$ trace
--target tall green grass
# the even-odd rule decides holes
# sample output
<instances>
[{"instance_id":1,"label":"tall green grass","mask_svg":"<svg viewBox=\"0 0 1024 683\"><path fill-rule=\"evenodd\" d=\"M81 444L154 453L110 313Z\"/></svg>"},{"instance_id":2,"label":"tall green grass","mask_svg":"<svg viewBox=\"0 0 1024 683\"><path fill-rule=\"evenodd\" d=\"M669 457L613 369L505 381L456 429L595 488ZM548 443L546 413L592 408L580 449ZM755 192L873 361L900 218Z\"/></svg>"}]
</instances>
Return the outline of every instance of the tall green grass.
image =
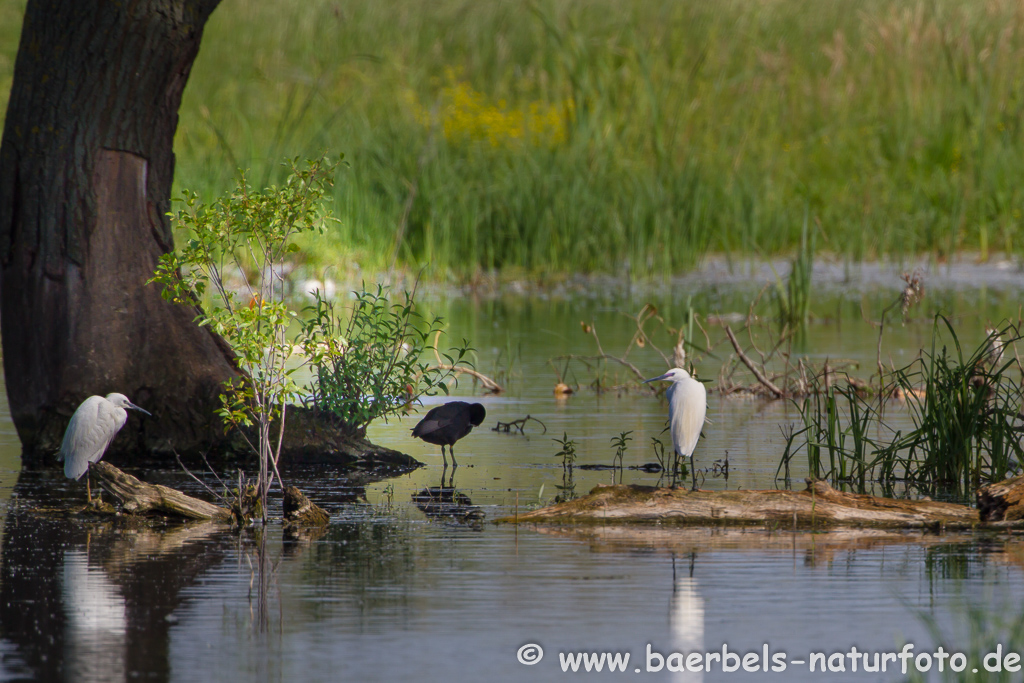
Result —
<instances>
[{"instance_id":1,"label":"tall green grass","mask_svg":"<svg viewBox=\"0 0 1024 683\"><path fill-rule=\"evenodd\" d=\"M1011 0L788 0L703 2L670 0L537 0L531 3L384 0L224 1L211 19L184 99L177 142L177 182L216 197L227 189L237 166L253 169L253 181L276 179L281 158L343 152L351 165L336 187L340 227L309 256L315 261L368 269L427 265L432 276L469 276L494 268L531 273L579 270L663 274L688 269L709 251L768 255L798 247L805 208L821 226L818 249L856 258L928 252L940 257L960 249L1020 251L1024 168L1024 12ZM0 87L9 82L16 40L0 41ZM0 17L9 16L21 0L0 0Z\"/></svg>"},{"instance_id":2,"label":"tall green grass","mask_svg":"<svg viewBox=\"0 0 1024 683\"><path fill-rule=\"evenodd\" d=\"M797 255L793 258L785 286L776 273L776 287L773 298L780 324L785 328L799 332L805 331L810 318L811 285L812 281L815 240L813 233L808 234L808 217L805 213Z\"/></svg>"}]
</instances>

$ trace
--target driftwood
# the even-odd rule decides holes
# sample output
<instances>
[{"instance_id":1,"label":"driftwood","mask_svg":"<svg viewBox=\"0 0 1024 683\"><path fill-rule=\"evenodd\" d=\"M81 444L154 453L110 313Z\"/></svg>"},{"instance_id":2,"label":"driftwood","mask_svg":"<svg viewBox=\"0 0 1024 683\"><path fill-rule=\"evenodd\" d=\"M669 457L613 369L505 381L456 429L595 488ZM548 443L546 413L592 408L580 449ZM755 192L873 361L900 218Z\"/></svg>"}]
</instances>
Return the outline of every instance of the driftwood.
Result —
<instances>
[{"instance_id":1,"label":"driftwood","mask_svg":"<svg viewBox=\"0 0 1024 683\"><path fill-rule=\"evenodd\" d=\"M977 490L977 506L981 521L986 522L1016 521L1024 519L1024 474L999 482L983 486Z\"/></svg>"},{"instance_id":2,"label":"driftwood","mask_svg":"<svg viewBox=\"0 0 1024 683\"><path fill-rule=\"evenodd\" d=\"M126 512L137 514L155 513L183 517L189 519L203 520L230 521L231 516L228 510L208 502L188 496L174 489L165 486L146 483L103 461L90 465L90 473L96 477L103 489L116 498Z\"/></svg>"},{"instance_id":3,"label":"driftwood","mask_svg":"<svg viewBox=\"0 0 1024 683\"><path fill-rule=\"evenodd\" d=\"M284 492L283 504L284 520L285 524L292 524L302 526L327 526L329 522L329 515L321 508L311 501L295 486L287 486Z\"/></svg>"},{"instance_id":4,"label":"driftwood","mask_svg":"<svg viewBox=\"0 0 1024 683\"><path fill-rule=\"evenodd\" d=\"M740 360L744 363L754 376L771 394L777 398L785 398L786 394L764 375L744 352L729 325L725 325L724 328L731 343Z\"/></svg>"},{"instance_id":5,"label":"driftwood","mask_svg":"<svg viewBox=\"0 0 1024 683\"><path fill-rule=\"evenodd\" d=\"M581 498L518 515L518 522L551 523L671 523L685 525L771 525L777 528L870 527L879 528L971 528L979 524L978 512L966 506L932 501L899 500L837 491L823 481L809 482L805 491L773 490L698 491L632 485L600 486ZM513 522L513 518L504 518L502 522Z\"/></svg>"}]
</instances>

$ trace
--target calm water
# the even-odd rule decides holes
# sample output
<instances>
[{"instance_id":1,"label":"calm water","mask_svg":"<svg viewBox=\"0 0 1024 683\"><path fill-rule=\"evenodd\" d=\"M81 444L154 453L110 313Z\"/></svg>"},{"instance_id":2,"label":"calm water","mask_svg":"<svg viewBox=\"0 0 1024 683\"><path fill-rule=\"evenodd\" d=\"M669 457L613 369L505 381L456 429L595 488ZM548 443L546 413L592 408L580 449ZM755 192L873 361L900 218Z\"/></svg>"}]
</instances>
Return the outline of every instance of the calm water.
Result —
<instances>
[{"instance_id":1,"label":"calm water","mask_svg":"<svg viewBox=\"0 0 1024 683\"><path fill-rule=\"evenodd\" d=\"M611 463L612 437L632 430L626 466L654 461L650 443L664 428L666 406L650 395L636 392L596 394L586 388L593 377L579 366L568 377L582 389L567 401L555 401L556 356L596 352L580 321L595 324L606 352L620 355L636 329L629 317L650 301L668 321L680 321L688 296L700 315L745 313L759 287L743 277L692 278L645 291L569 283L542 296L459 296L425 293L423 302L450 321L451 334L474 341L478 369L510 385L502 396L479 398L489 410L486 422L457 445L458 516L440 516L412 500L419 491L442 483L439 450L408 436L417 416L371 426L371 440L407 452L428 465L408 475L360 488L331 471L292 471L286 476L333 514L327 531L296 539L278 528L234 534L209 525L98 524L65 514L85 498L81 485L65 481L58 469L21 473L18 443L3 403L0 415L0 680L169 680L370 681L552 680L564 678L558 653L629 652L628 675L652 680L821 679L795 662L782 673L725 673L717 662L710 673L647 671L647 647L662 655L708 650L784 654L791 663L816 652L894 652L911 642L918 654L937 645L928 623L936 623L946 651L970 649L969 612L980 609L996 641L995 615L1018 613L1024 581L1024 545L1009 535L799 534L728 530L619 529L541 530L491 525L490 520L551 501L563 481L555 435L575 440L579 464ZM783 442L779 428L796 418L785 403L722 398L710 393L707 428L696 455L701 468L729 455L730 479L708 476L704 488L772 487ZM876 329L867 324L897 293L893 272L854 274L837 267L816 291L814 323L803 348L809 356L858 362L865 377L875 362ZM968 346L982 340L985 325L1018 314L1016 272L977 275L962 283L946 270L907 326L893 325L885 340L894 362L911 359L931 339L931 314L939 309L953 316ZM728 355L719 328L709 328L713 349L697 362L701 377L714 380ZM650 377L666 368L655 351L634 348L628 357ZM855 673L848 668L828 680L903 680L896 664L886 673ZM614 480L612 472L575 470L577 492ZM538 418L523 435L492 432L493 424L527 416ZM195 490L179 472L146 470L139 476ZM543 646L544 658L532 667L518 663L517 652L529 643ZM658 476L626 471L624 481L655 484ZM488 521L462 517L467 510L481 511ZM453 393L471 396L472 386L464 381ZM597 678L623 674L578 673ZM654 337L670 349L667 334Z\"/></svg>"}]
</instances>

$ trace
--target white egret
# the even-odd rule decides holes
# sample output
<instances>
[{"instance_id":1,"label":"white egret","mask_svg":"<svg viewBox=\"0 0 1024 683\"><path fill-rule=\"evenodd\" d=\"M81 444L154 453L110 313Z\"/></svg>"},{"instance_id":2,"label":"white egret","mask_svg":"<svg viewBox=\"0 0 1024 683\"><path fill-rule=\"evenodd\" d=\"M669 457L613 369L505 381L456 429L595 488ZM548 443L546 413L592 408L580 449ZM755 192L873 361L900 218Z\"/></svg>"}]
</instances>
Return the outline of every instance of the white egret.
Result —
<instances>
[{"instance_id":1,"label":"white egret","mask_svg":"<svg viewBox=\"0 0 1024 683\"><path fill-rule=\"evenodd\" d=\"M92 396L83 401L73 415L66 430L58 456L64 463L64 473L67 478L78 480L88 471L90 465L100 460L115 436L125 423L127 418L126 409L137 410L148 415L147 411L135 405L125 396L119 393L112 393L104 397ZM87 477L87 497L91 504L91 491Z\"/></svg>"},{"instance_id":2,"label":"white egret","mask_svg":"<svg viewBox=\"0 0 1024 683\"><path fill-rule=\"evenodd\" d=\"M484 406L478 403L471 404L460 401L453 401L431 409L412 430L412 436L419 438L428 443L441 446L444 466L447 467L444 450L446 444L453 459L453 467L457 467L453 447L454 443L468 434L474 426L479 426L487 416Z\"/></svg>"},{"instance_id":3,"label":"white egret","mask_svg":"<svg viewBox=\"0 0 1024 683\"><path fill-rule=\"evenodd\" d=\"M648 380L644 383L662 380L673 382L666 393L669 403L669 411L671 434L675 453L683 457L689 457L694 490L696 490L696 481L693 454L705 420L707 402L706 389L702 383L692 378L686 370L679 368L673 368L663 375Z\"/></svg>"}]
</instances>

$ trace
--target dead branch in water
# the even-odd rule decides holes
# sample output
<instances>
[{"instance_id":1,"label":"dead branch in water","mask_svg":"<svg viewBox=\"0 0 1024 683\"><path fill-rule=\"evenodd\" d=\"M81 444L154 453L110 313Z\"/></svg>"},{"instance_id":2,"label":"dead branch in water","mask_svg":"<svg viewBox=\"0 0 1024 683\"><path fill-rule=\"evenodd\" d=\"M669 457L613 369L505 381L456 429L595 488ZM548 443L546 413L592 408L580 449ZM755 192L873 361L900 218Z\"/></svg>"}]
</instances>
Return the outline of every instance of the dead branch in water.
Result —
<instances>
[{"instance_id":1,"label":"dead branch in water","mask_svg":"<svg viewBox=\"0 0 1024 683\"><path fill-rule=\"evenodd\" d=\"M590 371L594 372L595 378L590 386L600 393L615 391L621 392L637 388L645 381L646 376L627 358L634 348L644 349L648 346L658 353L669 367L681 366L685 359L683 332L682 328L673 328L659 315L656 307L647 302L636 315L622 313L635 323L636 328L622 355L616 355L605 351L593 322L588 323L581 321L580 325L583 332L592 337L597 349L597 354L570 354L549 358L548 362L555 370L558 383L565 383L571 364L575 362L581 363ZM677 339L671 357L654 343L644 326L652 320L661 324L666 332ZM605 381L605 376L600 370L600 363L609 362L626 368L631 376L631 381L609 385ZM696 325L704 335L709 347L706 330L695 320ZM559 369L556 363L563 363L563 368ZM650 387L651 391L657 392L657 387Z\"/></svg>"},{"instance_id":2,"label":"dead branch in water","mask_svg":"<svg viewBox=\"0 0 1024 683\"><path fill-rule=\"evenodd\" d=\"M760 384L769 390L776 398L784 398L788 395L780 389L766 377L764 375L743 351L732 330L729 325L725 325L724 328L731 343L739 358L753 374Z\"/></svg>"},{"instance_id":3,"label":"dead branch in water","mask_svg":"<svg viewBox=\"0 0 1024 683\"><path fill-rule=\"evenodd\" d=\"M194 498L169 487L146 483L103 461L90 465L90 472L94 474L102 487L119 501L125 511L134 514L156 513L200 520L230 521L231 515L227 509L199 499Z\"/></svg>"},{"instance_id":4,"label":"dead branch in water","mask_svg":"<svg viewBox=\"0 0 1024 683\"><path fill-rule=\"evenodd\" d=\"M510 433L511 428L515 427L521 435L524 433L524 429L526 422L532 420L538 422L542 426L544 430L543 434L546 434L546 425L540 420L529 415L525 417L505 423L499 420L496 425L491 431Z\"/></svg>"},{"instance_id":5,"label":"dead branch in water","mask_svg":"<svg viewBox=\"0 0 1024 683\"><path fill-rule=\"evenodd\" d=\"M438 351L438 343L441 332L439 329L436 334L433 349L437 363L435 366L428 368L430 370L438 370L451 371L457 375L466 374L481 382L485 393L499 394L504 392L504 388L491 378L471 368L451 365L443 362Z\"/></svg>"},{"instance_id":6,"label":"dead branch in water","mask_svg":"<svg viewBox=\"0 0 1024 683\"><path fill-rule=\"evenodd\" d=\"M491 393L498 394L504 392L504 388L492 379L470 368L458 367L442 363L441 362L429 369L437 369L451 371L458 375L465 374L469 375L481 382L485 393Z\"/></svg>"}]
</instances>

